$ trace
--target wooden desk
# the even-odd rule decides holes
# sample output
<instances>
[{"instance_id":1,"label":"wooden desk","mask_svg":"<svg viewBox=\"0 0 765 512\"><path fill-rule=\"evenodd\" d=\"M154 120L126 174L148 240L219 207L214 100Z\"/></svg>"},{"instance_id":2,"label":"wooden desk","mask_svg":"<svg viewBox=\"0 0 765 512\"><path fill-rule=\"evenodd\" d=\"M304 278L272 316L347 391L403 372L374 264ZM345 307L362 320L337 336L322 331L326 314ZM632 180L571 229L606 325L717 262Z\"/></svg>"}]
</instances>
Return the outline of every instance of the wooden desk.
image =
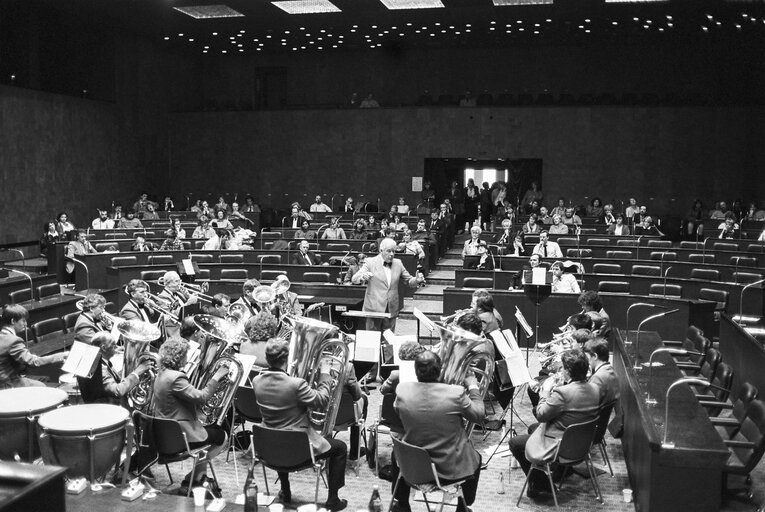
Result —
<instances>
[{"instance_id":1,"label":"wooden desk","mask_svg":"<svg viewBox=\"0 0 765 512\"><path fill-rule=\"evenodd\" d=\"M6 304L10 302L9 297L9 293L19 290L29 288L29 280L25 277L12 272L8 277L0 279L0 304ZM45 275L32 275L32 281L35 288L42 285L57 282L55 274L47 274Z\"/></svg>"},{"instance_id":2,"label":"wooden desk","mask_svg":"<svg viewBox=\"0 0 765 512\"><path fill-rule=\"evenodd\" d=\"M664 423L665 397L668 386L682 375L672 359L666 354L660 354L653 360L662 362L665 366L654 368L651 383L647 382L648 368L635 372L632 367L635 345L625 346L623 339L624 331L618 331L615 337L614 368L620 382L620 402L624 415L624 432L622 444L637 510L655 512L687 510L712 512L720 509L722 467L728 457L728 451L710 421L704 408L700 406L688 386L674 389L671 396L668 439L676 444L674 448L663 448L662 441L666 427ZM652 351L664 345L656 332L641 333L639 361L647 361ZM647 405L644 398L646 391L659 402L654 406ZM630 340L636 335L632 330Z\"/></svg>"},{"instance_id":3,"label":"wooden desk","mask_svg":"<svg viewBox=\"0 0 765 512\"><path fill-rule=\"evenodd\" d=\"M762 343L747 332L727 315L723 314L720 321L720 336L719 349L724 361L734 369L734 377L731 396L736 396L742 383L749 382L760 390L765 390L765 348Z\"/></svg>"}]
</instances>

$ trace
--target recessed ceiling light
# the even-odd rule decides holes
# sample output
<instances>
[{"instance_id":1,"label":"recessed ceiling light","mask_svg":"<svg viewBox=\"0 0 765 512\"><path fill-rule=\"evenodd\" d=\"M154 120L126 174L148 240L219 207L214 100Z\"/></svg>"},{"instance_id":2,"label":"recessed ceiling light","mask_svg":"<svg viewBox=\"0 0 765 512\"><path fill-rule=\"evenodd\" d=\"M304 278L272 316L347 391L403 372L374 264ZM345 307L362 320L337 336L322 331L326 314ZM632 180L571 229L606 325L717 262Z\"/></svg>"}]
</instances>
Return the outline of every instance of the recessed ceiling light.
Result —
<instances>
[{"instance_id":1,"label":"recessed ceiling light","mask_svg":"<svg viewBox=\"0 0 765 512\"><path fill-rule=\"evenodd\" d=\"M380 0L383 5L390 10L420 9L435 8L445 8L441 0Z\"/></svg>"},{"instance_id":2,"label":"recessed ceiling light","mask_svg":"<svg viewBox=\"0 0 765 512\"><path fill-rule=\"evenodd\" d=\"M229 17L241 17L245 15L225 5L219 4L214 5L202 5L194 6L174 7L174 9L196 19L226 18Z\"/></svg>"},{"instance_id":3,"label":"recessed ceiling light","mask_svg":"<svg viewBox=\"0 0 765 512\"><path fill-rule=\"evenodd\" d=\"M553 4L553 0L493 0L493 4L496 6L504 6L527 5L532 5Z\"/></svg>"},{"instance_id":4,"label":"recessed ceiling light","mask_svg":"<svg viewBox=\"0 0 765 512\"><path fill-rule=\"evenodd\" d=\"M169 36L165 36L164 39L164 40L168 40L171 38Z\"/></svg>"},{"instance_id":5,"label":"recessed ceiling light","mask_svg":"<svg viewBox=\"0 0 765 512\"><path fill-rule=\"evenodd\" d=\"M272 2L273 5L290 14L326 13L333 12L341 12L340 9L328 0L291 0L287 1L282 0ZM302 26L300 30L304 30Z\"/></svg>"}]
</instances>

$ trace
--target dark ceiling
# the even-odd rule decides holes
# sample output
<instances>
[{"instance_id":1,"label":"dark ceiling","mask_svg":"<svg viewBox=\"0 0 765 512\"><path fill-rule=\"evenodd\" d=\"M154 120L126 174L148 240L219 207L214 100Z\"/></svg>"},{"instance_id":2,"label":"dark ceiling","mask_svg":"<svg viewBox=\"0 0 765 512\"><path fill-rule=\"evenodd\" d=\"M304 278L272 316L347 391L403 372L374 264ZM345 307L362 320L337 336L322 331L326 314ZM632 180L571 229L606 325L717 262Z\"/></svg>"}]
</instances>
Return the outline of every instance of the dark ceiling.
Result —
<instances>
[{"instance_id":1,"label":"dark ceiling","mask_svg":"<svg viewBox=\"0 0 765 512\"><path fill-rule=\"evenodd\" d=\"M228 54L281 51L331 51L335 49L373 49L383 47L433 47L561 43L570 44L607 41L614 38L656 39L732 37L761 39L765 32L765 5L764 1L674 0L660 2L606 3L605 0L554 0L553 5L519 5L495 7L490 0L443 0L444 8L388 10L380 0L331 0L342 12L315 14L288 14L266 0L38 0L39 6L79 17L104 29L111 28L142 33L164 44L190 52ZM232 18L195 19L174 8L222 3L244 15Z\"/></svg>"}]
</instances>

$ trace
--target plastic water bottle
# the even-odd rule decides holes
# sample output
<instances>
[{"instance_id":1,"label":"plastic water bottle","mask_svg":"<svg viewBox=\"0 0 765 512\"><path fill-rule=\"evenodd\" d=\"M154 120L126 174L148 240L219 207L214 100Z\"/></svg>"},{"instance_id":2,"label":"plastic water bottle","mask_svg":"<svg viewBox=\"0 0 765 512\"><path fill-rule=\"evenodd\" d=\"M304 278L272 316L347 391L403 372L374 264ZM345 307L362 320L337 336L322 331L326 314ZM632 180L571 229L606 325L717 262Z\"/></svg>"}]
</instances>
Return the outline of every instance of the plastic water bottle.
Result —
<instances>
[{"instance_id":1,"label":"plastic water bottle","mask_svg":"<svg viewBox=\"0 0 765 512\"><path fill-rule=\"evenodd\" d=\"M369 512L382 512L382 502L379 491L379 488L376 484L373 488L372 494L369 502L368 509Z\"/></svg>"},{"instance_id":2,"label":"plastic water bottle","mask_svg":"<svg viewBox=\"0 0 765 512\"><path fill-rule=\"evenodd\" d=\"M254 476L254 461L249 468L244 486L244 495L245 499L244 508L244 512L257 512L258 508L258 488Z\"/></svg>"}]
</instances>

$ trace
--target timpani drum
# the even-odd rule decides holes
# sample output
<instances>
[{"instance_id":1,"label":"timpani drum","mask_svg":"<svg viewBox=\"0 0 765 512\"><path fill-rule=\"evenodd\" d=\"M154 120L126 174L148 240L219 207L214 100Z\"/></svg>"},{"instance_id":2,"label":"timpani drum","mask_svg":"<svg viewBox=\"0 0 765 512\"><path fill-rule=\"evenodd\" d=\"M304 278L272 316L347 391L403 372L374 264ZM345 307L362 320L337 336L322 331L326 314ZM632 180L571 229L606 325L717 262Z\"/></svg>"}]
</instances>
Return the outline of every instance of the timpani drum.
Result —
<instances>
[{"instance_id":1,"label":"timpani drum","mask_svg":"<svg viewBox=\"0 0 765 512\"><path fill-rule=\"evenodd\" d=\"M65 391L68 395L68 402L70 405L74 405L83 403L78 383L75 375L67 373L61 375L59 378L59 384L58 389Z\"/></svg>"},{"instance_id":2,"label":"timpani drum","mask_svg":"<svg viewBox=\"0 0 765 512\"><path fill-rule=\"evenodd\" d=\"M66 467L68 478L87 477L92 483L106 475L111 468L120 462L120 457L126 441L129 418L128 410L115 405L101 404L82 404L58 409L42 414L38 421L40 450L44 463Z\"/></svg>"},{"instance_id":3,"label":"timpani drum","mask_svg":"<svg viewBox=\"0 0 765 512\"><path fill-rule=\"evenodd\" d=\"M65 391L59 389L44 387L23 387L0 390L0 460L18 460L28 462L34 461L40 454L35 425L40 414L56 409L66 402L68 395Z\"/></svg>"}]
</instances>

